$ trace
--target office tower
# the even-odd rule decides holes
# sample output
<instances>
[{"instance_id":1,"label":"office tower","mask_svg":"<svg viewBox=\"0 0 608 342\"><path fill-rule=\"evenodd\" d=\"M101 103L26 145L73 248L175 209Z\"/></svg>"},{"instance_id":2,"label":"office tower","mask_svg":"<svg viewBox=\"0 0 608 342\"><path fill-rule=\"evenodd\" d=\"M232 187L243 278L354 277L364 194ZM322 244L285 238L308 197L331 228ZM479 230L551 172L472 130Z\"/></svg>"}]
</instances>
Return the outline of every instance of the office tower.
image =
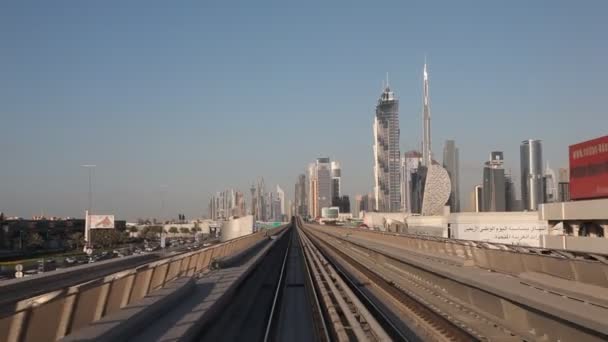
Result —
<instances>
[{"instance_id":1,"label":"office tower","mask_svg":"<svg viewBox=\"0 0 608 342\"><path fill-rule=\"evenodd\" d=\"M558 200L559 202L563 202L570 201L569 177L569 169L565 168L560 168L558 172L559 172L558 185Z\"/></svg>"},{"instance_id":2,"label":"office tower","mask_svg":"<svg viewBox=\"0 0 608 342\"><path fill-rule=\"evenodd\" d=\"M345 196L338 197L334 197L334 201L332 205L332 206L337 207L339 208L339 212L342 213L349 213L351 212L350 203L350 199L348 195L343 195Z\"/></svg>"},{"instance_id":3,"label":"office tower","mask_svg":"<svg viewBox=\"0 0 608 342\"><path fill-rule=\"evenodd\" d=\"M277 222L283 221L281 209L281 203L280 198L277 197L279 196L274 196L273 201L272 207L273 207L271 220Z\"/></svg>"},{"instance_id":4,"label":"office tower","mask_svg":"<svg viewBox=\"0 0 608 342\"><path fill-rule=\"evenodd\" d=\"M295 215L304 216L308 215L308 208L307 197L306 174L299 174L297 182L295 186L295 197L294 201L295 209Z\"/></svg>"},{"instance_id":5,"label":"office tower","mask_svg":"<svg viewBox=\"0 0 608 342\"><path fill-rule=\"evenodd\" d=\"M332 206L338 206L337 202L339 202L341 197L341 168L339 162L336 161L332 161L331 164L332 189Z\"/></svg>"},{"instance_id":6,"label":"office tower","mask_svg":"<svg viewBox=\"0 0 608 342\"><path fill-rule=\"evenodd\" d=\"M352 212L354 218L359 218L359 217L361 210L363 196L359 194L355 196L355 202Z\"/></svg>"},{"instance_id":7,"label":"office tower","mask_svg":"<svg viewBox=\"0 0 608 342\"><path fill-rule=\"evenodd\" d=\"M257 186L256 195L256 215L255 219L259 221L265 221L267 217L267 205L264 180L262 177L258 182Z\"/></svg>"},{"instance_id":8,"label":"office tower","mask_svg":"<svg viewBox=\"0 0 608 342\"><path fill-rule=\"evenodd\" d=\"M275 210L274 212L275 207L274 203L276 198L276 194L275 194L271 191L266 194L266 198L265 202L266 208L264 219L264 221L270 221L274 219L275 215Z\"/></svg>"},{"instance_id":9,"label":"office tower","mask_svg":"<svg viewBox=\"0 0 608 342\"><path fill-rule=\"evenodd\" d=\"M317 212L318 207L317 202L318 202L317 185L317 179L316 164L314 163L309 164L308 173L308 215L314 219L315 218L320 216L320 212Z\"/></svg>"},{"instance_id":10,"label":"office tower","mask_svg":"<svg viewBox=\"0 0 608 342\"><path fill-rule=\"evenodd\" d=\"M503 157L503 152L495 151L490 154L490 160L486 162L483 172L483 211L487 212L506 211L506 193L505 184L506 186L505 172L503 166L504 162Z\"/></svg>"},{"instance_id":11,"label":"office tower","mask_svg":"<svg viewBox=\"0 0 608 342\"><path fill-rule=\"evenodd\" d=\"M401 163L401 193L403 212L407 213L412 212L412 174L416 172L421 163L422 157L421 153L417 151L409 151L404 153ZM421 199L420 201L420 207L421 205Z\"/></svg>"},{"instance_id":12,"label":"office tower","mask_svg":"<svg viewBox=\"0 0 608 342\"><path fill-rule=\"evenodd\" d=\"M287 199L286 202L286 211L284 215L284 220L285 222L289 222L294 215L295 211L295 204L289 199Z\"/></svg>"},{"instance_id":13,"label":"office tower","mask_svg":"<svg viewBox=\"0 0 608 342\"><path fill-rule=\"evenodd\" d=\"M471 194L471 208L473 212L481 212L483 208L483 187L480 185L476 185L473 190Z\"/></svg>"},{"instance_id":14,"label":"office tower","mask_svg":"<svg viewBox=\"0 0 608 342\"><path fill-rule=\"evenodd\" d=\"M241 216L246 216L245 201L244 195L241 191L237 191L233 194L235 194L235 205L232 211L232 215L240 217Z\"/></svg>"},{"instance_id":15,"label":"office tower","mask_svg":"<svg viewBox=\"0 0 608 342\"><path fill-rule=\"evenodd\" d=\"M516 197L515 189L515 185L512 178L510 171L507 173L505 173L505 211L510 212L519 210Z\"/></svg>"},{"instance_id":16,"label":"office tower","mask_svg":"<svg viewBox=\"0 0 608 342\"><path fill-rule=\"evenodd\" d=\"M398 100L391 90L387 81L386 86L377 103L373 128L374 138L373 150L374 152L374 190L375 204L374 209L378 211L395 212L401 210L400 177L400 157L399 140L400 132L399 127L398 104Z\"/></svg>"},{"instance_id":17,"label":"office tower","mask_svg":"<svg viewBox=\"0 0 608 342\"><path fill-rule=\"evenodd\" d=\"M252 184L250 189L251 195L251 209L250 214L254 216L255 218L256 214L256 188L254 184Z\"/></svg>"},{"instance_id":18,"label":"office tower","mask_svg":"<svg viewBox=\"0 0 608 342\"><path fill-rule=\"evenodd\" d=\"M547 162L545 170L543 177L543 182L544 190L543 203L550 203L558 201L558 180L554 170L550 168L549 163Z\"/></svg>"},{"instance_id":19,"label":"office tower","mask_svg":"<svg viewBox=\"0 0 608 342\"><path fill-rule=\"evenodd\" d=\"M443 166L447 171L449 175L452 189L448 203L452 212L459 212L460 210L459 176L459 149L455 145L454 140L446 140L444 147L443 154Z\"/></svg>"},{"instance_id":20,"label":"office tower","mask_svg":"<svg viewBox=\"0 0 608 342\"><path fill-rule=\"evenodd\" d=\"M522 142L520 148L521 185L521 194L524 207L523 210L538 210L538 204L542 202L544 191L542 169L542 150L541 141L539 140L530 139Z\"/></svg>"},{"instance_id":21,"label":"office tower","mask_svg":"<svg viewBox=\"0 0 608 342\"><path fill-rule=\"evenodd\" d=\"M316 163L316 183L317 207L316 212L318 217L321 213L321 209L327 207L331 207L332 203L332 192L331 169L330 159L326 157L322 158L317 158Z\"/></svg>"},{"instance_id":22,"label":"office tower","mask_svg":"<svg viewBox=\"0 0 608 342\"><path fill-rule=\"evenodd\" d=\"M282 216L286 213L285 206L285 194L281 187L278 184L276 189L277 193L277 198L279 202L279 208L278 213L275 213L275 216L280 218L280 221L282 221Z\"/></svg>"},{"instance_id":23,"label":"office tower","mask_svg":"<svg viewBox=\"0 0 608 342\"><path fill-rule=\"evenodd\" d=\"M431 165L432 161L431 138L431 128L430 123L431 117L430 108L429 85L429 79L427 71L427 65L425 61L423 72L423 130L422 153L422 165L428 167Z\"/></svg>"}]
</instances>

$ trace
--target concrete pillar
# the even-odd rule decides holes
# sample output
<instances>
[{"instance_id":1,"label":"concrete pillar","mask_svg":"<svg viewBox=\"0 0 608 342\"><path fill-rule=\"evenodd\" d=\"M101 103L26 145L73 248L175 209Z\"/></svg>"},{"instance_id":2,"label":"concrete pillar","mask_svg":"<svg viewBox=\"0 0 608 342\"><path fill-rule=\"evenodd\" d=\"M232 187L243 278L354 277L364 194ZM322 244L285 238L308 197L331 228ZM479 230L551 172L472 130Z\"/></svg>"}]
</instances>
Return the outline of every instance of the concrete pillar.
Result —
<instances>
[{"instance_id":1,"label":"concrete pillar","mask_svg":"<svg viewBox=\"0 0 608 342\"><path fill-rule=\"evenodd\" d=\"M600 223L599 225L603 231L603 236L604 238L608 238L608 223Z\"/></svg>"}]
</instances>

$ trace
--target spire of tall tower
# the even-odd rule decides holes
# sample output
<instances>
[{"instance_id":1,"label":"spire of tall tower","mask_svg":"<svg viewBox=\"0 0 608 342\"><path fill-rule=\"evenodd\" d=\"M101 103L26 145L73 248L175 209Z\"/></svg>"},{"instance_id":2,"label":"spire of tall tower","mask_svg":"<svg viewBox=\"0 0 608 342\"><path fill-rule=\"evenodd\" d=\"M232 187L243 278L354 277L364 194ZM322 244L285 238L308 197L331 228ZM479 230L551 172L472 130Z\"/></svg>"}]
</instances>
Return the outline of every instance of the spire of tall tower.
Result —
<instances>
[{"instance_id":1,"label":"spire of tall tower","mask_svg":"<svg viewBox=\"0 0 608 342\"><path fill-rule=\"evenodd\" d=\"M390 88L389 81L389 74L390 73L386 72L386 88Z\"/></svg>"},{"instance_id":2,"label":"spire of tall tower","mask_svg":"<svg viewBox=\"0 0 608 342\"><path fill-rule=\"evenodd\" d=\"M430 166L432 161L431 146L430 111L429 86L429 81L427 69L426 58L425 56L425 62L423 70L423 132L422 153L423 155L422 162L424 166Z\"/></svg>"}]
</instances>

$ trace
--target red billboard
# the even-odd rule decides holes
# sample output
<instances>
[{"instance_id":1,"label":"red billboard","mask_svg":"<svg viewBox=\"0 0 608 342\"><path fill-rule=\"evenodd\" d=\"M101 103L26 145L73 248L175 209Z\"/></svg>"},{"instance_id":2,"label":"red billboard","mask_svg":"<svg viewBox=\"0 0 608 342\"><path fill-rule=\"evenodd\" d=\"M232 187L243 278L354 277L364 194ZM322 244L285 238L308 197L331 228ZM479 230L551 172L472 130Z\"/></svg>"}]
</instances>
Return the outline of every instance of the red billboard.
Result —
<instances>
[{"instance_id":1,"label":"red billboard","mask_svg":"<svg viewBox=\"0 0 608 342\"><path fill-rule=\"evenodd\" d=\"M570 180L570 196L572 200L599 198L608 197L608 134L606 136L572 145L569 148Z\"/></svg>"}]
</instances>

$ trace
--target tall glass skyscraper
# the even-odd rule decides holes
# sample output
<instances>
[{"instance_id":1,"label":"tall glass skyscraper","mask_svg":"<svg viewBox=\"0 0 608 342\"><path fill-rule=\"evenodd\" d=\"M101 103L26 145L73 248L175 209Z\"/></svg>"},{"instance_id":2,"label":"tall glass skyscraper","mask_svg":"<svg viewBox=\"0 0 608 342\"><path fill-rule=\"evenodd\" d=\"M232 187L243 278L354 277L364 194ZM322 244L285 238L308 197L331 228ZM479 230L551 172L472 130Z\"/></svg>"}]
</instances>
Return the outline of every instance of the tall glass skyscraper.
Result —
<instances>
[{"instance_id":1,"label":"tall glass skyscraper","mask_svg":"<svg viewBox=\"0 0 608 342\"><path fill-rule=\"evenodd\" d=\"M450 208L452 212L460 212L459 173L459 151L455 144L455 140L446 140L444 147L443 154L443 167L447 170L450 177L451 185L451 192L449 202Z\"/></svg>"},{"instance_id":2,"label":"tall glass skyscraper","mask_svg":"<svg viewBox=\"0 0 608 342\"><path fill-rule=\"evenodd\" d=\"M523 206L523 210L538 210L538 204L543 202L544 191L542 163L542 150L541 141L539 140L530 139L522 142L520 148L521 185L521 191Z\"/></svg>"},{"instance_id":3,"label":"tall glass skyscraper","mask_svg":"<svg viewBox=\"0 0 608 342\"><path fill-rule=\"evenodd\" d=\"M376 108L376 112L373 129L374 133L374 143L373 147L374 155L374 177L375 181L374 192L375 200L374 209L378 211L389 212L396 212L401 210L400 154L399 141L400 135L398 109L398 100L390 89L388 82L378 101Z\"/></svg>"},{"instance_id":4,"label":"tall glass skyscraper","mask_svg":"<svg viewBox=\"0 0 608 342\"><path fill-rule=\"evenodd\" d=\"M322 208L331 207L332 203L332 190L331 167L330 158L317 158L315 167L316 173L316 178L317 212L317 216L320 215Z\"/></svg>"},{"instance_id":5,"label":"tall glass skyscraper","mask_svg":"<svg viewBox=\"0 0 608 342\"><path fill-rule=\"evenodd\" d=\"M490 160L486 162L483 171L483 193L482 197L483 205L482 211L486 212L502 212L506 211L506 184L505 171L503 167L504 163L504 159L503 152L499 151L493 151L490 156Z\"/></svg>"}]
</instances>

